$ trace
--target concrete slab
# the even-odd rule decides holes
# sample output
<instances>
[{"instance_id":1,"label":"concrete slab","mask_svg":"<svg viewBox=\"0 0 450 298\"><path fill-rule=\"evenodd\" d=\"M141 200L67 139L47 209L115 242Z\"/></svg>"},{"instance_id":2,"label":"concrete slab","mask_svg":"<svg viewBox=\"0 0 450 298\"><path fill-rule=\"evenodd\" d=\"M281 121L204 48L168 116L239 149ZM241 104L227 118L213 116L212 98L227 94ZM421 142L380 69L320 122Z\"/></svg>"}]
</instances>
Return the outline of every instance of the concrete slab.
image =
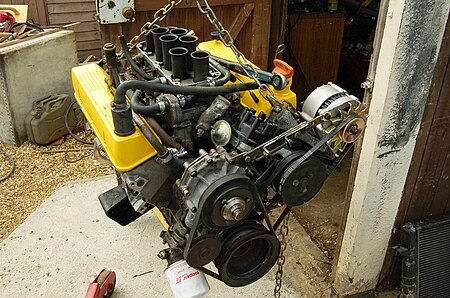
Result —
<instances>
[{"instance_id":1,"label":"concrete slab","mask_svg":"<svg viewBox=\"0 0 450 298\"><path fill-rule=\"evenodd\" d=\"M100 179L62 186L0 245L0 297L83 297L89 283L102 268L115 270L118 277L116 289L113 297L170 297L171 293L163 272L165 268L165 262L158 259L156 255L163 246L159 237L161 225L154 214L150 212L129 226L121 227L106 217L97 199L98 194L116 185L114 177L108 177ZM230 288L218 281L208 277L211 289L207 297L268 297L273 295L275 266L271 272L254 284L241 288ZM282 297L316 297L315 293L306 289L300 293L299 288L294 289L287 286L297 284L286 280L282 290ZM297 269L289 274L286 279L295 279L302 273ZM300 261L305 258L298 252L295 256ZM137 277L133 276L149 271L152 272ZM293 254L290 245L288 252Z\"/></svg>"}]
</instances>

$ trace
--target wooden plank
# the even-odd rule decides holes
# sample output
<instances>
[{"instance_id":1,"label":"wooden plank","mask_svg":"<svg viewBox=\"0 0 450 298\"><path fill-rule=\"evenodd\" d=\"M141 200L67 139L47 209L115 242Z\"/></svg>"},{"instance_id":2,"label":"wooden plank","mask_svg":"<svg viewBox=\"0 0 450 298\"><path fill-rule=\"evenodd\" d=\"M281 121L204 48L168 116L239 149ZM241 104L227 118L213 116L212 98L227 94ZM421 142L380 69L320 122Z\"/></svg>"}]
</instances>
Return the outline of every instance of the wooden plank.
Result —
<instances>
[{"instance_id":1,"label":"wooden plank","mask_svg":"<svg viewBox=\"0 0 450 298\"><path fill-rule=\"evenodd\" d=\"M204 38L205 31L204 30L204 23L205 19L198 10L199 9L192 8L190 9L186 9L186 18L187 24L185 25L187 30L193 30L196 36L197 36L203 40Z\"/></svg>"},{"instance_id":2,"label":"wooden plank","mask_svg":"<svg viewBox=\"0 0 450 298\"><path fill-rule=\"evenodd\" d=\"M99 41L100 39L100 32L98 31L87 31L85 32L76 32L75 37L76 35L76 40L77 42L86 41Z\"/></svg>"},{"instance_id":3,"label":"wooden plank","mask_svg":"<svg viewBox=\"0 0 450 298\"><path fill-rule=\"evenodd\" d=\"M82 22L82 23L72 27L71 29L78 33L79 32L95 31L99 31L99 24L95 21L90 21L88 22Z\"/></svg>"},{"instance_id":4,"label":"wooden plank","mask_svg":"<svg viewBox=\"0 0 450 298\"><path fill-rule=\"evenodd\" d=\"M119 24L111 24L109 25L100 25L100 29L101 43L102 45L106 43L112 43L116 45L117 46L119 46L118 37L118 36L123 34L122 26Z\"/></svg>"},{"instance_id":5,"label":"wooden plank","mask_svg":"<svg viewBox=\"0 0 450 298\"><path fill-rule=\"evenodd\" d=\"M254 3L247 3L240 9L234 20L228 29L233 39L236 39L239 34L241 31L245 23L248 19L254 8Z\"/></svg>"},{"instance_id":6,"label":"wooden plank","mask_svg":"<svg viewBox=\"0 0 450 298\"><path fill-rule=\"evenodd\" d=\"M441 160L444 160L443 165L443 169L439 177L438 182L436 186L435 195L434 199L430 207L429 213L433 215L440 214L446 214L449 212L446 207L446 206L450 204L450 180L449 182L450 176L450 142L449 144L445 158L441 158ZM447 123L447 129L449 129L449 125Z\"/></svg>"},{"instance_id":7,"label":"wooden plank","mask_svg":"<svg viewBox=\"0 0 450 298\"><path fill-rule=\"evenodd\" d=\"M48 13L51 14L65 13L82 12L96 12L96 5L95 1L91 1L91 2L80 3L76 2L70 3L49 4L48 7Z\"/></svg>"},{"instance_id":8,"label":"wooden plank","mask_svg":"<svg viewBox=\"0 0 450 298\"><path fill-rule=\"evenodd\" d=\"M48 22L46 10L45 0L14 0L10 1L0 1L3 4L11 4L24 5L22 4L28 5L28 11L27 20L31 19L36 23L42 25L48 25Z\"/></svg>"},{"instance_id":9,"label":"wooden plank","mask_svg":"<svg viewBox=\"0 0 450 298\"><path fill-rule=\"evenodd\" d=\"M269 42L271 21L270 19L272 4L272 0L258 0L260 1L255 1L255 5L253 13L252 33L251 38L252 49L251 53L252 55L248 58L252 60L253 63L264 69L267 69L268 61Z\"/></svg>"},{"instance_id":10,"label":"wooden plank","mask_svg":"<svg viewBox=\"0 0 450 298\"><path fill-rule=\"evenodd\" d=\"M306 98L309 93L317 87L328 82L336 82L338 73L341 46L342 42L345 20L343 13L336 13L330 18L328 13L320 14L314 13L315 18L308 17L304 18L305 13L296 14L290 15L290 22L294 24L290 33L288 45L294 54L300 68L295 69L297 74L294 78L295 91L300 99ZM293 63L289 58L286 62ZM302 78L301 72L305 76Z\"/></svg>"},{"instance_id":11,"label":"wooden plank","mask_svg":"<svg viewBox=\"0 0 450 298\"><path fill-rule=\"evenodd\" d=\"M174 10L170 12L167 16L166 21L169 25L183 28L187 28L189 25L189 21L186 16L186 10L188 9L174 9Z\"/></svg>"},{"instance_id":12,"label":"wooden plank","mask_svg":"<svg viewBox=\"0 0 450 298\"><path fill-rule=\"evenodd\" d=\"M64 0L44 0L48 3L46 4L56 4L73 3L75 2L79 3L88 2L94 2L95 4L95 0Z\"/></svg>"},{"instance_id":13,"label":"wooden plank","mask_svg":"<svg viewBox=\"0 0 450 298\"><path fill-rule=\"evenodd\" d=\"M84 22L95 21L96 19L96 13L94 12L70 12L72 13L51 14L49 16L49 21L51 25L56 25L65 24L77 21Z\"/></svg>"},{"instance_id":14,"label":"wooden plank","mask_svg":"<svg viewBox=\"0 0 450 298\"><path fill-rule=\"evenodd\" d=\"M251 59L252 55L252 47L253 45L251 41L251 37L253 33L253 25L254 11L253 11L248 20L244 25L244 27L242 28L240 33L235 41L235 43L239 50L249 59ZM259 66L261 65L256 65Z\"/></svg>"},{"instance_id":15,"label":"wooden plank","mask_svg":"<svg viewBox=\"0 0 450 298\"><path fill-rule=\"evenodd\" d=\"M101 57L101 54L102 56L101 50L97 49L93 49L89 50L82 50L78 51L78 57L83 59L89 56L89 55L93 55L97 57Z\"/></svg>"},{"instance_id":16,"label":"wooden plank","mask_svg":"<svg viewBox=\"0 0 450 298\"><path fill-rule=\"evenodd\" d=\"M47 31L38 33L38 34L28 37L24 38L19 40L20 39L13 40L8 42L0 43L0 48L2 48L19 43L25 41L33 39L37 37L40 37L45 36L64 29L54 29Z\"/></svg>"},{"instance_id":17,"label":"wooden plank","mask_svg":"<svg viewBox=\"0 0 450 298\"><path fill-rule=\"evenodd\" d=\"M269 47L269 68L272 66L271 61L274 57L277 48L279 44L285 43L286 35L286 28L288 8L288 0L280 0L278 5L273 5L271 15L271 25Z\"/></svg>"},{"instance_id":18,"label":"wooden plank","mask_svg":"<svg viewBox=\"0 0 450 298\"><path fill-rule=\"evenodd\" d=\"M168 2L165 0L154 0L150 1L144 0L136 0L135 3L135 9L137 12L144 11L155 11L167 5ZM217 0L209 0L208 2L211 7L220 6L236 5L240 4L251 3L255 2L255 0L229 0L225 1ZM195 1L185 1L174 9L179 9L192 8L197 7ZM265 0L258 0L263 1Z\"/></svg>"},{"instance_id":19,"label":"wooden plank","mask_svg":"<svg viewBox=\"0 0 450 298\"><path fill-rule=\"evenodd\" d=\"M439 98L437 104L425 150L424 155L429 158L422 160L420 172L413 195L413 199L410 205L406 216L409 221L416 221L434 215L438 215L443 213L443 208L450 199L449 195L437 196L436 192L444 171L445 161L449 153L450 139L450 102L448 99L450 95L450 85L449 64L447 61L447 68L444 72L443 82L440 87ZM437 205L433 209L432 205Z\"/></svg>"},{"instance_id":20,"label":"wooden plank","mask_svg":"<svg viewBox=\"0 0 450 298\"><path fill-rule=\"evenodd\" d=\"M44 0L35 0L36 2L36 6L37 22L42 25L49 25L48 13L46 1Z\"/></svg>"},{"instance_id":21,"label":"wooden plank","mask_svg":"<svg viewBox=\"0 0 450 298\"><path fill-rule=\"evenodd\" d=\"M48 25L48 22L47 7L45 3L45 0L22 0L21 3L24 4L28 5L28 14L27 18L32 20L37 24L44 25ZM11 1L18 4L19 1Z\"/></svg>"},{"instance_id":22,"label":"wooden plank","mask_svg":"<svg viewBox=\"0 0 450 298\"><path fill-rule=\"evenodd\" d=\"M101 48L101 43L98 39L97 41L82 41L77 43L77 49L78 51L87 50L91 50L95 49L96 50L100 50Z\"/></svg>"}]
</instances>

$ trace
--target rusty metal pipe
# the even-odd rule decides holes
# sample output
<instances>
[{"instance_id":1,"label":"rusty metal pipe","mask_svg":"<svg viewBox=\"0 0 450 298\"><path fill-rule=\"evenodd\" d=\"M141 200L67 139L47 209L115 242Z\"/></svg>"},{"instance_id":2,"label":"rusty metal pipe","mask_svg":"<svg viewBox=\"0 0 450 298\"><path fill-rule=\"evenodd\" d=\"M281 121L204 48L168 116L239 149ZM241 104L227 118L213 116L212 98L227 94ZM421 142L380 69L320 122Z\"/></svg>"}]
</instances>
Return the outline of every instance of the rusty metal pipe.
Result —
<instances>
[{"instance_id":1,"label":"rusty metal pipe","mask_svg":"<svg viewBox=\"0 0 450 298\"><path fill-rule=\"evenodd\" d=\"M154 118L150 117L145 117L145 120L158 136L166 146L174 148L178 149L177 150L181 148L181 145L173 140L173 138L169 136L169 135L160 125Z\"/></svg>"}]
</instances>

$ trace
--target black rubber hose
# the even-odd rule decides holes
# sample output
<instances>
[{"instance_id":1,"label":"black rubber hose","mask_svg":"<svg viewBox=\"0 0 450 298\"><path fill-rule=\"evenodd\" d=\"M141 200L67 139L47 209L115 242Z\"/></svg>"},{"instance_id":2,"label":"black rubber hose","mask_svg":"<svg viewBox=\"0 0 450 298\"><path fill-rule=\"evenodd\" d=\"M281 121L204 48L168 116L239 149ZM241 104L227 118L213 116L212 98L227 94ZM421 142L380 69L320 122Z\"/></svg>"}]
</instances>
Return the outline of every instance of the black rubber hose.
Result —
<instances>
[{"instance_id":1,"label":"black rubber hose","mask_svg":"<svg viewBox=\"0 0 450 298\"><path fill-rule=\"evenodd\" d=\"M193 95L205 97L214 97L218 95L223 95L235 92L257 89L258 87L257 83L253 82L240 84L235 84L227 86L209 87L178 86L167 85L159 83L155 83L156 79L150 82L137 80L129 80L131 81L126 81L120 84L116 91L114 98L115 104L122 105L126 102L125 95L127 90L134 89L142 90L148 92L159 92L172 94ZM137 106L132 104L133 111ZM143 106L138 103L137 109L139 109L139 105Z\"/></svg>"},{"instance_id":2,"label":"black rubber hose","mask_svg":"<svg viewBox=\"0 0 450 298\"><path fill-rule=\"evenodd\" d=\"M133 96L130 101L131 106L134 112L144 115L149 115L147 116L153 115L164 112L164 111L168 109L168 103L161 101L158 103L151 105L144 105L140 104L137 97Z\"/></svg>"},{"instance_id":3,"label":"black rubber hose","mask_svg":"<svg viewBox=\"0 0 450 298\"><path fill-rule=\"evenodd\" d=\"M120 78L119 73L117 67L113 67L112 69L111 67L111 74L114 81L114 87L120 86L118 85L122 82L120 82Z\"/></svg>"},{"instance_id":4,"label":"black rubber hose","mask_svg":"<svg viewBox=\"0 0 450 298\"><path fill-rule=\"evenodd\" d=\"M221 86L225 84L230 81L231 77L231 75L230 71L226 68L224 67L215 60L212 58L210 58L210 63L224 76L216 80L214 80L216 86Z\"/></svg>"},{"instance_id":5,"label":"black rubber hose","mask_svg":"<svg viewBox=\"0 0 450 298\"><path fill-rule=\"evenodd\" d=\"M139 128L142 133L156 151L159 157L166 157L168 154L168 150L164 145L160 143L154 134L141 118L136 114L133 114L133 119L136 124ZM131 99L131 101L137 101L137 99L140 95L142 91L138 90L136 91L135 91Z\"/></svg>"},{"instance_id":6,"label":"black rubber hose","mask_svg":"<svg viewBox=\"0 0 450 298\"><path fill-rule=\"evenodd\" d=\"M130 65L143 79L148 80L152 80L155 78L153 77L148 74L140 67L137 64L133 59L131 54L128 48L128 46L123 35L122 34L119 38L123 52L126 58Z\"/></svg>"}]
</instances>

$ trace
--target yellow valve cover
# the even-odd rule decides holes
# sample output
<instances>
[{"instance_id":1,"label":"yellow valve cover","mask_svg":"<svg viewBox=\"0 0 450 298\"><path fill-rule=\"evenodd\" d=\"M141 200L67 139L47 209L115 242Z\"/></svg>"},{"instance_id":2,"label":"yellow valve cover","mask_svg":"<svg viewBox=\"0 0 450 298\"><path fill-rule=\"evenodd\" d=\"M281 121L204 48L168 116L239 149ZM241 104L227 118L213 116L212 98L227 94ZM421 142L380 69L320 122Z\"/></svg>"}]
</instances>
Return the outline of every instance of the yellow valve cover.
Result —
<instances>
[{"instance_id":1,"label":"yellow valve cover","mask_svg":"<svg viewBox=\"0 0 450 298\"><path fill-rule=\"evenodd\" d=\"M104 148L110 160L116 169L121 172L125 172L134 168L156 155L156 152L137 127L132 135L124 137L118 136L114 133L114 128L111 110L111 104L113 97L105 80L108 76L106 72L96 64L92 63L76 67L72 69L72 80L75 97L79 104L85 116Z\"/></svg>"}]
</instances>

